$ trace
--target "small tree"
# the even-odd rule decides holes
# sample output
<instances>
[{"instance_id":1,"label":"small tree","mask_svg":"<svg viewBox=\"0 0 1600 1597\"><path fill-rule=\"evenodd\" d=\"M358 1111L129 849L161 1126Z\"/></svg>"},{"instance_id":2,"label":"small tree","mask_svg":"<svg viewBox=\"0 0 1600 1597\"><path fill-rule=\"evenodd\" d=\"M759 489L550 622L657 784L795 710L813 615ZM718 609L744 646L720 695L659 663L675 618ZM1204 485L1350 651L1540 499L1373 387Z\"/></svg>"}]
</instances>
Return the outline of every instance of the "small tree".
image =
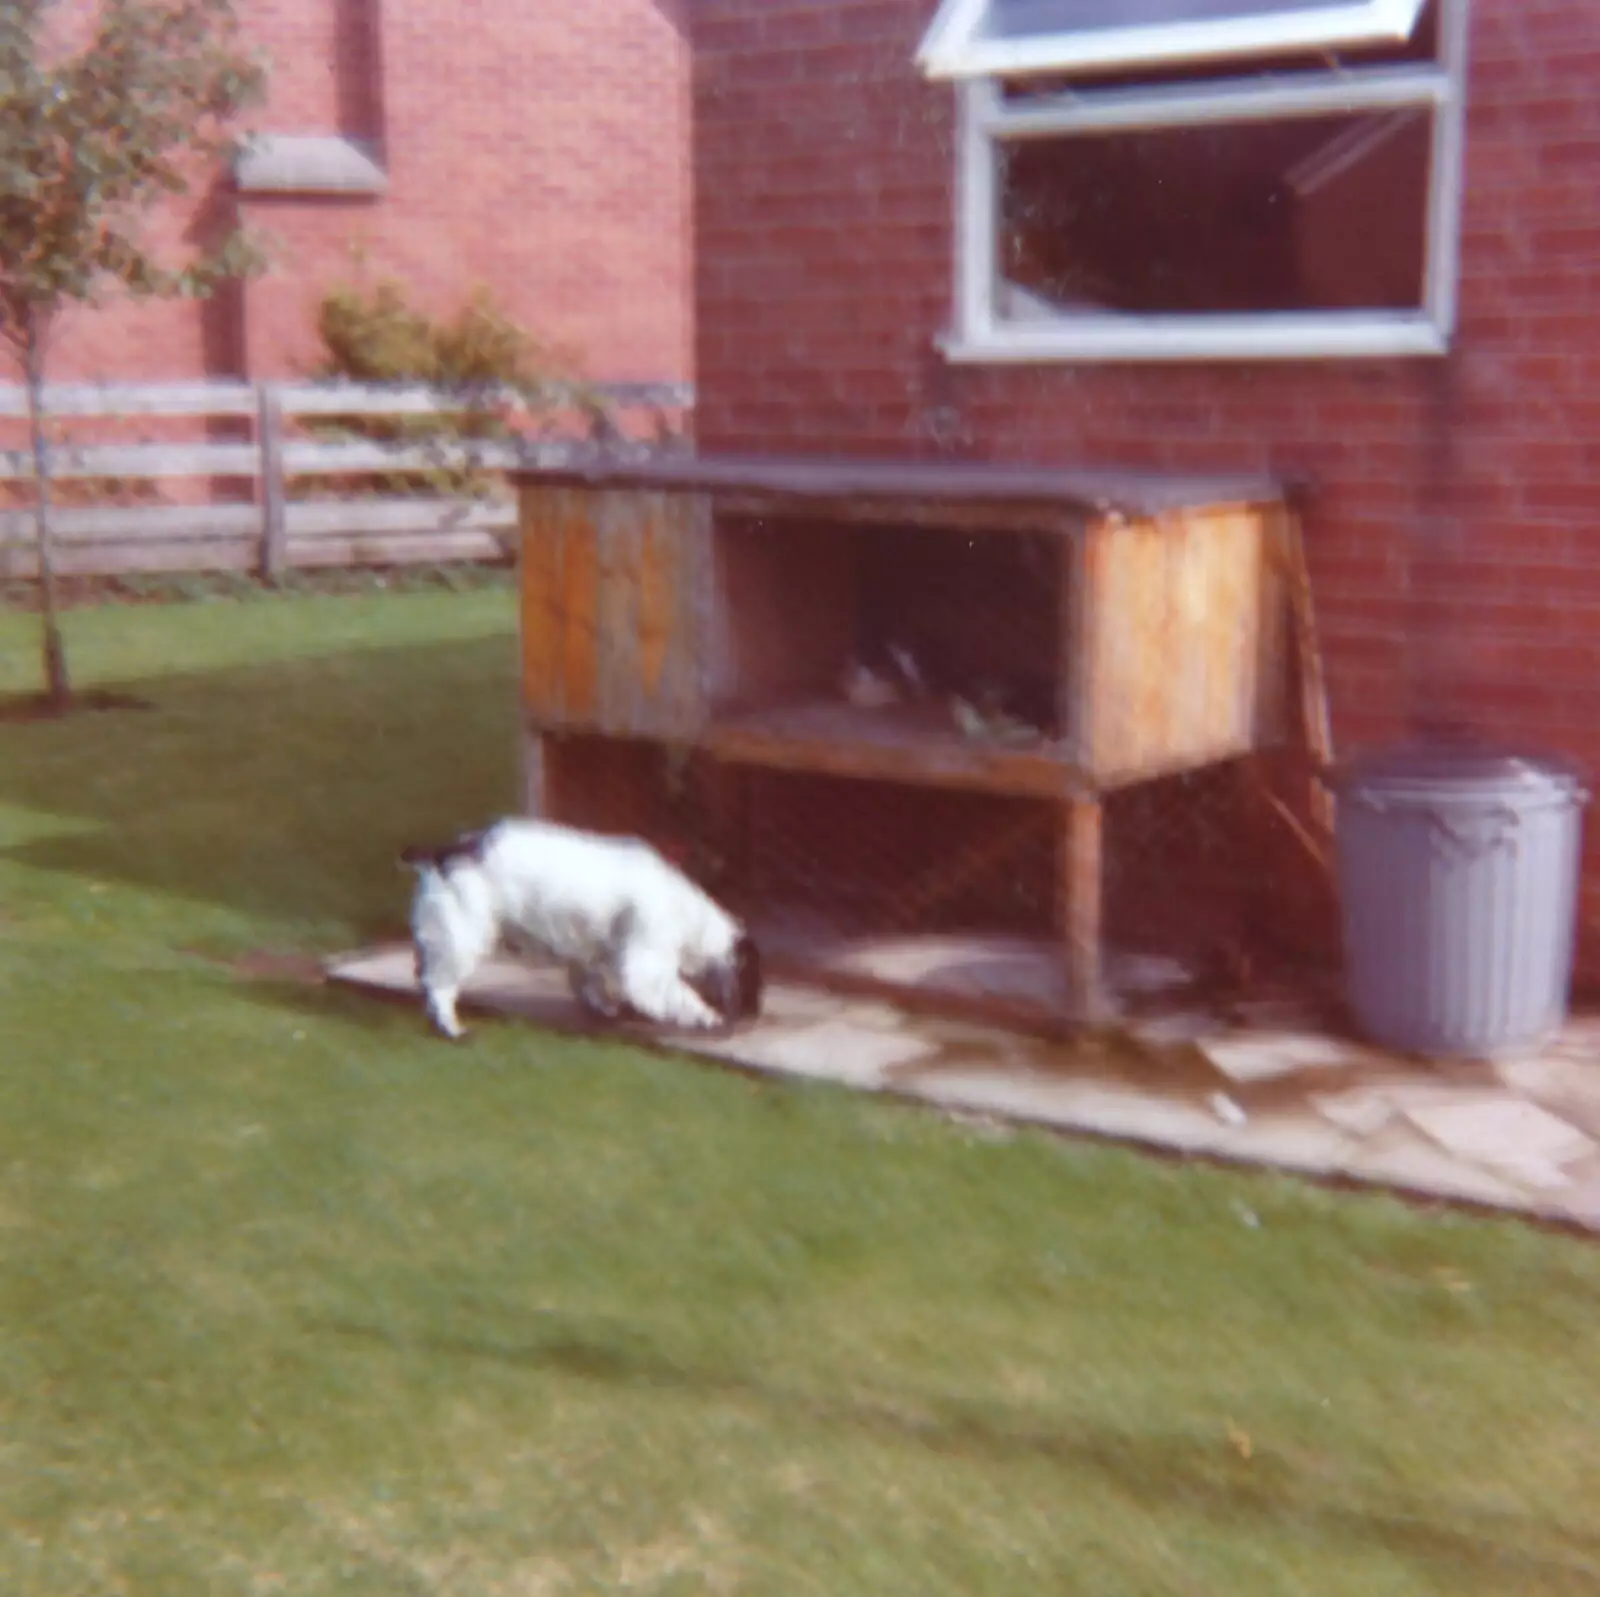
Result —
<instances>
[{"instance_id":1,"label":"small tree","mask_svg":"<svg viewBox=\"0 0 1600 1597\"><path fill-rule=\"evenodd\" d=\"M82 43L71 49L61 38L77 19L68 16L60 33L52 28L54 0L0 0L0 335L18 362L25 382L34 473L44 669L50 701L60 711L70 706L71 689L58 615L44 405L45 372L51 336L64 309L97 303L108 288L141 297L204 297L222 280L259 269L260 255L235 226L218 239L193 241L180 261L165 260L146 239L146 226L158 207L188 193L191 179L234 151L231 124L265 90L265 70L244 48L232 0L102 0Z\"/></svg>"}]
</instances>

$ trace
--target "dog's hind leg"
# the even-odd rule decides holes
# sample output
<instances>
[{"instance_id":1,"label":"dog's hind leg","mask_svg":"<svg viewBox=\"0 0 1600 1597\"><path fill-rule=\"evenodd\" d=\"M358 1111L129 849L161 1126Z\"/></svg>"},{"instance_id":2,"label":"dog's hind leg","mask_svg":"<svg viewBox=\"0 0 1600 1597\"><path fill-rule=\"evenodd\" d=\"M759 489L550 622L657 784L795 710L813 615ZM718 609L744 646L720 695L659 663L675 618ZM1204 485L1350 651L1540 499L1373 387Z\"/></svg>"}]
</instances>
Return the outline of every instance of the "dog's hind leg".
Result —
<instances>
[{"instance_id":1,"label":"dog's hind leg","mask_svg":"<svg viewBox=\"0 0 1600 1597\"><path fill-rule=\"evenodd\" d=\"M684 981L677 966L649 949L636 945L624 951L619 972L625 1000L645 1019L661 1024L691 1029L713 1029L722 1025L722 1017Z\"/></svg>"}]
</instances>

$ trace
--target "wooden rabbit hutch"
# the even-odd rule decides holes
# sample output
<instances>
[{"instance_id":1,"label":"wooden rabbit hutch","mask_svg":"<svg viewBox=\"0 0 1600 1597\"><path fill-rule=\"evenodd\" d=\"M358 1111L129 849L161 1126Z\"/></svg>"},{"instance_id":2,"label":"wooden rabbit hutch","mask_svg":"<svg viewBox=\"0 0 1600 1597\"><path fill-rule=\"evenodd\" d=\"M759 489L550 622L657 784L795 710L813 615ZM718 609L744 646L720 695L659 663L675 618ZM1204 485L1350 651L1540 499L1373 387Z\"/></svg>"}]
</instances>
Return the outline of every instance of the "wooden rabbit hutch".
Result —
<instances>
[{"instance_id":1,"label":"wooden rabbit hutch","mask_svg":"<svg viewBox=\"0 0 1600 1597\"><path fill-rule=\"evenodd\" d=\"M574 825L647 835L753 923L774 967L841 984L897 986L934 1003L1025 1010L1075 1023L1102 1017L1102 805L1117 791L1241 758L1281 741L1287 724L1287 551L1295 528L1279 484L1255 479L1167 477L946 463L705 457L632 464L593 462L519 472L526 807Z\"/></svg>"}]
</instances>

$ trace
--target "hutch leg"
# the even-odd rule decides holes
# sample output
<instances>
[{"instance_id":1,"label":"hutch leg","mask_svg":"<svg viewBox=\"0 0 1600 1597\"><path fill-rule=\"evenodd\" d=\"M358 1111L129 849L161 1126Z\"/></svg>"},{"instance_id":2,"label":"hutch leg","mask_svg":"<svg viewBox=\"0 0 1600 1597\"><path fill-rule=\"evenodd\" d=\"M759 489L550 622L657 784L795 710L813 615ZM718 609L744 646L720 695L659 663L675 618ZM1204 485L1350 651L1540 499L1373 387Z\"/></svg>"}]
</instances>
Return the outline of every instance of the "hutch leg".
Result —
<instances>
[{"instance_id":1,"label":"hutch leg","mask_svg":"<svg viewBox=\"0 0 1600 1597\"><path fill-rule=\"evenodd\" d=\"M1102 806L1098 796L1072 798L1061 806L1057 898L1057 912L1064 953L1067 996L1072 1020L1091 1025L1103 1019L1108 1011L1102 971Z\"/></svg>"},{"instance_id":2,"label":"hutch leg","mask_svg":"<svg viewBox=\"0 0 1600 1597\"><path fill-rule=\"evenodd\" d=\"M536 727L525 724L522 739L522 768L523 814L529 818L551 819L552 751L549 738Z\"/></svg>"}]
</instances>

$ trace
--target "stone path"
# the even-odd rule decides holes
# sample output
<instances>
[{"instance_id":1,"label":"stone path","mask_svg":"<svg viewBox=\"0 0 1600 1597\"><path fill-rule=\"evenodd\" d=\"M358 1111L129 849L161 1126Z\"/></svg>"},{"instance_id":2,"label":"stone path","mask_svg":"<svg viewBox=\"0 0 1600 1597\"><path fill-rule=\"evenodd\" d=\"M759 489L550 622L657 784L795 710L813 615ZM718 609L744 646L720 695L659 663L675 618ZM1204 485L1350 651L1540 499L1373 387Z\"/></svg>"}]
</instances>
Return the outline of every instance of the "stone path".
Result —
<instances>
[{"instance_id":1,"label":"stone path","mask_svg":"<svg viewBox=\"0 0 1600 1597\"><path fill-rule=\"evenodd\" d=\"M1375 1052L1341 1038L1307 1009L1285 1001L1236 1010L1231 1019L1172 1008L1126 1023L1123 1033L1065 1043L1044 1041L1000 1028L909 1013L882 1001L842 997L801 985L773 983L760 1025L716 1039L671 1038L673 1049L756 1071L897 1094L953 1111L1109 1137L1180 1153L1197 1154L1550 1218L1600 1231L1600 1018L1577 1018L1539 1054L1508 1062L1428 1065ZM462 1009L495 1012L567 1032L593 1029L569 999L562 973L502 959L486 967L464 996ZM397 944L335 959L327 974L337 982L398 995L416 993L410 946Z\"/></svg>"}]
</instances>

